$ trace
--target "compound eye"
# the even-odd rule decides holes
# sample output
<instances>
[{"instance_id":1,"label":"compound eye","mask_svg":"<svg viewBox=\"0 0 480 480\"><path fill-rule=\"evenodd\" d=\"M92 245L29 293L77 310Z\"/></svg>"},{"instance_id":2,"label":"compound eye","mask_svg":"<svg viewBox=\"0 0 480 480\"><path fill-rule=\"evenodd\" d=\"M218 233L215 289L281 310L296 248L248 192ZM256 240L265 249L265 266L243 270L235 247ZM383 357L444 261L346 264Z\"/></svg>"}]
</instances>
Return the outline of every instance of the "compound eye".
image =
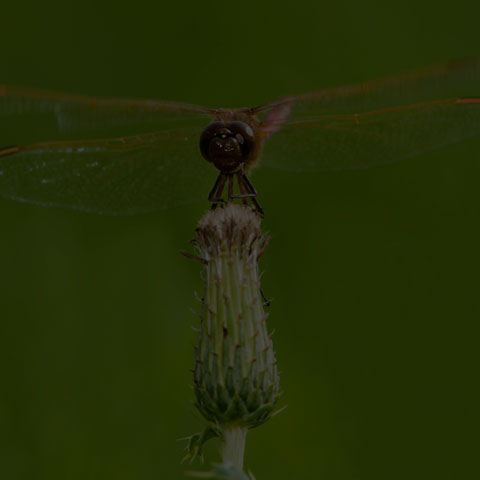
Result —
<instances>
[{"instance_id":1,"label":"compound eye","mask_svg":"<svg viewBox=\"0 0 480 480\"><path fill-rule=\"evenodd\" d=\"M255 142L255 137L254 133L252 129L247 123L240 121L235 121L227 124L226 127L234 134L237 141L241 148L244 157L248 156L252 150Z\"/></svg>"},{"instance_id":2,"label":"compound eye","mask_svg":"<svg viewBox=\"0 0 480 480\"><path fill-rule=\"evenodd\" d=\"M210 161L213 160L209 158L209 148L211 140L215 137L218 132L225 128L225 124L222 122L216 121L209 124L203 131L200 137L200 148L202 156L207 160Z\"/></svg>"}]
</instances>

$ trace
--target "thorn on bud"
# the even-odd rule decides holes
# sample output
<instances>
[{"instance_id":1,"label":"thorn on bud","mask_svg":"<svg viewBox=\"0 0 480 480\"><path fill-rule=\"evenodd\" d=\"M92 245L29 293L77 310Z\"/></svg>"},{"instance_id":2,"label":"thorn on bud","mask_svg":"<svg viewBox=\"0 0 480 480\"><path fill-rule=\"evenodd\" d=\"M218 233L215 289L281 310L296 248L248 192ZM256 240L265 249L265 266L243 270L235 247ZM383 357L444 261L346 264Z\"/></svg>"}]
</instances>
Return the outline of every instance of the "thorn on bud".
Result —
<instances>
[{"instance_id":1,"label":"thorn on bud","mask_svg":"<svg viewBox=\"0 0 480 480\"><path fill-rule=\"evenodd\" d=\"M208 261L205 259L191 253L185 250L181 250L180 253L187 258L195 261L205 265L208 265Z\"/></svg>"}]
</instances>

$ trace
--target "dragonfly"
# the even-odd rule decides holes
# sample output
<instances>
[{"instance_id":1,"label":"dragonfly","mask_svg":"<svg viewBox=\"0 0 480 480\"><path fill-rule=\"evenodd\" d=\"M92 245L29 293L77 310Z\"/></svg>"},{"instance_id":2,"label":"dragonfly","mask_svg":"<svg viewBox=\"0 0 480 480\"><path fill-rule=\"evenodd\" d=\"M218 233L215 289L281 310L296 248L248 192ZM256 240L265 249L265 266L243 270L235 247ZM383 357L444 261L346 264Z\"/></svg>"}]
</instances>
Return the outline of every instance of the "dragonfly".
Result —
<instances>
[{"instance_id":1,"label":"dragonfly","mask_svg":"<svg viewBox=\"0 0 480 480\"><path fill-rule=\"evenodd\" d=\"M214 208L221 202L225 187L228 192L227 200L252 201L258 213L263 214L256 191L247 175L257 166L304 172L362 169L382 165L409 158L480 134L480 60L462 60L429 67L423 70L361 84L290 96L257 107L234 109L219 109L168 101L104 98L59 93L24 87L0 86L0 196L19 201L109 215L129 215L145 213L190 203L208 197ZM218 168L216 181L212 167Z\"/></svg>"}]
</instances>

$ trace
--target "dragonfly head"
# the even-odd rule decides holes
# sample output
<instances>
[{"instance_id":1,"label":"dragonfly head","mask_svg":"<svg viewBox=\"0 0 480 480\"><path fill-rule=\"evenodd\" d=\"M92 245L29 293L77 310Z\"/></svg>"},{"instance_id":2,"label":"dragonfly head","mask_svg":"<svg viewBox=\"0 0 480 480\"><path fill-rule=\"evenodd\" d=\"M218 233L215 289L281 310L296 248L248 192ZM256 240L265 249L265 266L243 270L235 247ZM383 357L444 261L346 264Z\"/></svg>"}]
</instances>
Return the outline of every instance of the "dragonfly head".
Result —
<instances>
[{"instance_id":1,"label":"dragonfly head","mask_svg":"<svg viewBox=\"0 0 480 480\"><path fill-rule=\"evenodd\" d=\"M237 171L242 164L247 164L254 150L255 142L255 136L253 130L247 123L240 121L222 122L224 121L214 121L207 126L202 133L200 139L200 149L203 157L208 161L213 163L217 169L225 173L231 173Z\"/></svg>"}]
</instances>

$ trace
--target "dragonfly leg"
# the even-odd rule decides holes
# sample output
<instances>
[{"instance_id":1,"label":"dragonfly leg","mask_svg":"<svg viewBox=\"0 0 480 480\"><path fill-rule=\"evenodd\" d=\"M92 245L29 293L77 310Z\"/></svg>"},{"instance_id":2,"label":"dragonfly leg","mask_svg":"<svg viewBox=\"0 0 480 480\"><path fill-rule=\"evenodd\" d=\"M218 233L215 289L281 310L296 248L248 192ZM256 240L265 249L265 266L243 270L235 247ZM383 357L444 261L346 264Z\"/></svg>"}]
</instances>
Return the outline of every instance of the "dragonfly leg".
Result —
<instances>
[{"instance_id":1,"label":"dragonfly leg","mask_svg":"<svg viewBox=\"0 0 480 480\"><path fill-rule=\"evenodd\" d=\"M207 199L212 202L212 209L216 208L219 202L223 202L224 200L222 197L222 195L226 180L226 174L220 173L217 178L215 183Z\"/></svg>"},{"instance_id":2,"label":"dragonfly leg","mask_svg":"<svg viewBox=\"0 0 480 480\"><path fill-rule=\"evenodd\" d=\"M260 216L264 218L264 211L257 199L257 193L253 185L244 172L243 171L238 174L238 180L240 187L240 189L246 191L245 197L250 198Z\"/></svg>"},{"instance_id":3,"label":"dragonfly leg","mask_svg":"<svg viewBox=\"0 0 480 480\"><path fill-rule=\"evenodd\" d=\"M233 174L229 174L227 175L228 183L228 202L230 202L234 197L234 189Z\"/></svg>"},{"instance_id":4,"label":"dragonfly leg","mask_svg":"<svg viewBox=\"0 0 480 480\"><path fill-rule=\"evenodd\" d=\"M256 195L251 193L247 193L246 187L243 181L241 176L243 173L243 171L240 171L236 173L237 177L237 181L239 186L240 192L241 193L237 195L233 195L233 198L237 198L242 199L242 203L245 205L248 205L248 198L254 197Z\"/></svg>"},{"instance_id":5,"label":"dragonfly leg","mask_svg":"<svg viewBox=\"0 0 480 480\"><path fill-rule=\"evenodd\" d=\"M220 173L217 178L215 183L207 199L212 203L212 210L216 208L219 203L230 202L235 199L242 199L243 204L246 206L250 198L258 214L262 217L265 215L263 209L256 198L257 196L257 192L242 169L236 173L240 194L234 194L234 173ZM226 183L228 192L226 201L222 196Z\"/></svg>"}]
</instances>

